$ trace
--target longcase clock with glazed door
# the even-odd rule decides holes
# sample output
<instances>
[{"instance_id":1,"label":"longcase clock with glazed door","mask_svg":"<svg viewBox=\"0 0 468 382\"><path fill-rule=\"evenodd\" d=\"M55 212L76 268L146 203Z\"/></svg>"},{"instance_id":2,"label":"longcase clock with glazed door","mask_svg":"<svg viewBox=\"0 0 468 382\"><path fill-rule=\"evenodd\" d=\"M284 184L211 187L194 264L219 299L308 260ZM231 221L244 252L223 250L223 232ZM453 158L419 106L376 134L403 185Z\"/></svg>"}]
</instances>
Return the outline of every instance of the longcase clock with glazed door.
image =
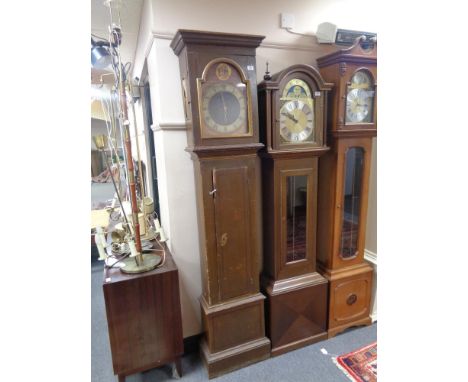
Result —
<instances>
[{"instance_id":1,"label":"longcase clock with glazed door","mask_svg":"<svg viewBox=\"0 0 468 382\"><path fill-rule=\"evenodd\" d=\"M200 299L203 327L205 335L201 344L201 356L211 378L269 357L270 353L270 341L265 336L264 313L264 296L259 292L260 230L260 194L259 185L260 171L257 151L264 146L259 142L255 51L264 37L262 36L179 30L170 45L179 59L187 132L188 149L194 162L197 202L197 212L202 273L202 295Z\"/></svg>"},{"instance_id":2,"label":"longcase clock with glazed door","mask_svg":"<svg viewBox=\"0 0 468 382\"><path fill-rule=\"evenodd\" d=\"M261 138L266 147L261 151L262 169L264 256L264 265L261 286L267 297L266 321L267 331L272 343L272 355L277 355L326 338L327 300L327 280L316 271L317 190L318 186L318 158L329 149L326 145L325 133L327 94L333 85L325 82L316 68L306 65L294 65L262 81L258 86Z\"/></svg>"},{"instance_id":3,"label":"longcase clock with glazed door","mask_svg":"<svg viewBox=\"0 0 468 382\"><path fill-rule=\"evenodd\" d=\"M372 138L377 135L376 112L377 61L377 43L363 37L356 40L355 44L349 48L340 50L317 59L321 74L328 81L335 83L330 99L330 114L328 126L328 133L331 150L320 159L319 182L319 199L318 268L329 281L329 307L328 332L331 337L349 327L370 324L370 302L372 286L372 268L364 259L364 252L368 195L368 186L371 160Z\"/></svg>"}]
</instances>

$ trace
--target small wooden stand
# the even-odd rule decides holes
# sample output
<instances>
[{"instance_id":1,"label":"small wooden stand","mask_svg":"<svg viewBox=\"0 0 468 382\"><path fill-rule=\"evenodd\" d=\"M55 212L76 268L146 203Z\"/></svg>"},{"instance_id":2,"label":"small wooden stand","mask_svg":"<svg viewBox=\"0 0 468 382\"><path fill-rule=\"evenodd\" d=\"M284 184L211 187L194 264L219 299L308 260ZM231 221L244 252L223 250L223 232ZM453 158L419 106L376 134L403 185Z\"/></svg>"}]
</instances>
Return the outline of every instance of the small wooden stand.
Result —
<instances>
[{"instance_id":1,"label":"small wooden stand","mask_svg":"<svg viewBox=\"0 0 468 382\"><path fill-rule=\"evenodd\" d=\"M178 275L178 269L169 251L165 245L166 257L165 264L161 267L145 273L135 274L122 274L118 267L104 270L103 287L112 357L114 374L118 375L118 382L124 382L126 376L151 369L174 361L174 376L181 376L181 356L183 352L183 340Z\"/></svg>"}]
</instances>

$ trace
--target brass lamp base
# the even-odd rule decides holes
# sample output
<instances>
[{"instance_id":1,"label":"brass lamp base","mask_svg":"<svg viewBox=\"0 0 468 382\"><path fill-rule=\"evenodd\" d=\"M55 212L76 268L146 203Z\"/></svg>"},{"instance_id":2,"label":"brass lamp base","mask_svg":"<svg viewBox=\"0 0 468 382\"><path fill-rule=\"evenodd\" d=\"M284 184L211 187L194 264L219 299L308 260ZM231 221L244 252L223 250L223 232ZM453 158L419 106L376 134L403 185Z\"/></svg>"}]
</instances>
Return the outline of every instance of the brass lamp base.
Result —
<instances>
[{"instance_id":1,"label":"brass lamp base","mask_svg":"<svg viewBox=\"0 0 468 382\"><path fill-rule=\"evenodd\" d=\"M156 268L160 264L162 260L162 256L153 252L142 253L142 262L138 265L135 257L127 258L122 261L123 265L120 269L122 273L130 274L134 274L147 272L152 270Z\"/></svg>"}]
</instances>

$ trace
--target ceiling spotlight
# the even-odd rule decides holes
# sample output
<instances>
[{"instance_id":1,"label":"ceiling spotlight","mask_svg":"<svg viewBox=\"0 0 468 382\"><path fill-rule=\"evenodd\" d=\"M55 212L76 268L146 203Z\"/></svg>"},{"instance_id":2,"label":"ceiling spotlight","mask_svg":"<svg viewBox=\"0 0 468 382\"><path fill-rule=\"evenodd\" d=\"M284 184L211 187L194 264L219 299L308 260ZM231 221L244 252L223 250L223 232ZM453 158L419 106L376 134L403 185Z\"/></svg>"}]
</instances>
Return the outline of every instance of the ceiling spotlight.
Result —
<instances>
[{"instance_id":1,"label":"ceiling spotlight","mask_svg":"<svg viewBox=\"0 0 468 382\"><path fill-rule=\"evenodd\" d=\"M99 69L103 69L107 67L111 64L112 60L112 58L109 52L107 47L103 46L96 45L91 47L91 63L94 68Z\"/></svg>"}]
</instances>

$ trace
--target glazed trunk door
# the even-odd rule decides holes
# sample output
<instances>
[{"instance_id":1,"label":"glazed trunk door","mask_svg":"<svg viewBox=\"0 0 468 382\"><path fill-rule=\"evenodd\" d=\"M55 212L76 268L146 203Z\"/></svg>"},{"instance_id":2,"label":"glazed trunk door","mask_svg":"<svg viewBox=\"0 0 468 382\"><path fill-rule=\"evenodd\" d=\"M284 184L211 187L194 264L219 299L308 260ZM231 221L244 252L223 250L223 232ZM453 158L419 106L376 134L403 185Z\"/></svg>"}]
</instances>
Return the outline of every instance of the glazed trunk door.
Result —
<instances>
[{"instance_id":1,"label":"glazed trunk door","mask_svg":"<svg viewBox=\"0 0 468 382\"><path fill-rule=\"evenodd\" d=\"M315 243L316 237L317 182L316 159L292 161L288 160L280 164L279 172L281 188L278 196L281 208L280 235L281 240L277 279L284 279L316 271L315 270L316 244Z\"/></svg>"},{"instance_id":2,"label":"glazed trunk door","mask_svg":"<svg viewBox=\"0 0 468 382\"><path fill-rule=\"evenodd\" d=\"M336 199L335 231L334 240L334 261L333 268L348 266L359 263L363 260L367 206L367 196L370 154L368 145L355 142L350 142L341 146L338 162L338 173Z\"/></svg>"},{"instance_id":3,"label":"glazed trunk door","mask_svg":"<svg viewBox=\"0 0 468 382\"><path fill-rule=\"evenodd\" d=\"M212 175L213 179L215 226L215 233L216 239L219 288L220 300L224 300L238 297L247 294L253 287L253 281L251 270L252 252L250 238L251 227L249 195L250 183L248 176L248 167L242 167L213 169Z\"/></svg>"}]
</instances>

